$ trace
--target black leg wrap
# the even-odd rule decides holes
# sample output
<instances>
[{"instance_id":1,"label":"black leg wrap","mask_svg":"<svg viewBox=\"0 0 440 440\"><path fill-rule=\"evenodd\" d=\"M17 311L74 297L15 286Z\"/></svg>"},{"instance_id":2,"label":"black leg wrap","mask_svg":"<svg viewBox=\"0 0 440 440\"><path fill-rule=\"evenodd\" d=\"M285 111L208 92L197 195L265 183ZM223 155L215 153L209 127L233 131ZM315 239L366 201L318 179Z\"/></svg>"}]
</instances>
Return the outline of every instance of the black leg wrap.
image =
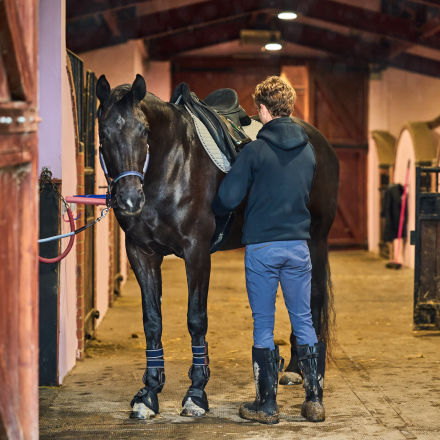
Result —
<instances>
[{"instance_id":1,"label":"black leg wrap","mask_svg":"<svg viewBox=\"0 0 440 440\"><path fill-rule=\"evenodd\" d=\"M189 398L193 403L207 412L209 411L209 406L207 396L204 389L209 380L210 376L208 349L208 345L206 341L204 346L192 346L193 356L193 363L189 370L188 375L193 384L191 385L182 401L182 406L184 407Z\"/></svg>"},{"instance_id":2,"label":"black leg wrap","mask_svg":"<svg viewBox=\"0 0 440 440\"><path fill-rule=\"evenodd\" d=\"M296 344L297 346L295 335L294 337L293 332L290 337L291 349L291 356L290 361L288 365L285 370L287 372L293 372L298 374L302 376L302 373L300 369L298 361L298 357L296 349Z\"/></svg>"},{"instance_id":3,"label":"black leg wrap","mask_svg":"<svg viewBox=\"0 0 440 440\"><path fill-rule=\"evenodd\" d=\"M302 373L299 367L298 362L298 357L296 353L292 353L290 361L288 365L285 370L287 372L293 372L302 375Z\"/></svg>"},{"instance_id":4,"label":"black leg wrap","mask_svg":"<svg viewBox=\"0 0 440 440\"><path fill-rule=\"evenodd\" d=\"M143 380L145 387L139 390L130 403L132 407L137 403L142 403L156 414L159 414L159 407L158 394L162 391L165 381L164 363L163 354L163 349L146 350L147 360L147 368L146 368L143 376ZM138 418L138 415L132 411L131 418Z\"/></svg>"}]
</instances>

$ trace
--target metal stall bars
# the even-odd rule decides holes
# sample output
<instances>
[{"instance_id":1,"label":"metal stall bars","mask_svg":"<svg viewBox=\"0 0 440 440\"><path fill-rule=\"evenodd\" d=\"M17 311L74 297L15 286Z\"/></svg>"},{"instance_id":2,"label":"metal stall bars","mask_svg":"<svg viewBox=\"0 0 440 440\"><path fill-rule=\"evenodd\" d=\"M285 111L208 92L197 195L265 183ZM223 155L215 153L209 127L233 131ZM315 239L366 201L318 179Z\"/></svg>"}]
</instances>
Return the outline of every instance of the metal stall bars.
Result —
<instances>
[{"instance_id":1,"label":"metal stall bars","mask_svg":"<svg viewBox=\"0 0 440 440\"><path fill-rule=\"evenodd\" d=\"M84 159L83 170L84 187L81 193L90 194L95 194L95 149L96 99L95 91L97 79L93 72L87 71L84 78L83 60L72 52L67 50L72 68L73 81L75 90L77 110L79 145L79 151ZM85 339L90 339L94 332L95 320L100 316L95 306L95 237L93 228L89 228L84 235L84 256L82 264L83 284L83 311L82 315L83 323L83 335ZM84 224L92 222L95 218L94 205L84 205ZM83 343L79 343L79 347L83 348Z\"/></svg>"},{"instance_id":2,"label":"metal stall bars","mask_svg":"<svg viewBox=\"0 0 440 440\"><path fill-rule=\"evenodd\" d=\"M417 166L416 171L416 208L415 231L411 231L411 244L415 244L414 298L414 330L440 330L440 192L439 181L440 167L429 167Z\"/></svg>"},{"instance_id":3,"label":"metal stall bars","mask_svg":"<svg viewBox=\"0 0 440 440\"><path fill-rule=\"evenodd\" d=\"M84 90L84 130L83 134L84 150L84 188L85 194L95 194L95 129L97 105L95 92L97 79L94 73L86 71L86 82ZM85 282L84 301L85 314L84 323L85 338L88 339L93 335L95 327L95 319L99 318L99 313L95 307L95 287L96 283L95 278L95 233L94 228L89 228L85 233L85 254L87 261L84 267ZM95 217L95 207L92 205L85 205L85 220L86 224L94 221Z\"/></svg>"}]
</instances>

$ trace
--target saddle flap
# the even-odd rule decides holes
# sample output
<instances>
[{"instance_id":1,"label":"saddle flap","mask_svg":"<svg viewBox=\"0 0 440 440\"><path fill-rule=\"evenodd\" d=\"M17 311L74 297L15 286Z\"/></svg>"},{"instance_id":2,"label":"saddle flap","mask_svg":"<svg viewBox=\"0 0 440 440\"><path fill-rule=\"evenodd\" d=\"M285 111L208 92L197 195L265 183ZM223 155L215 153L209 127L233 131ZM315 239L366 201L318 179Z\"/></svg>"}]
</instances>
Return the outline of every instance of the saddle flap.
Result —
<instances>
[{"instance_id":1,"label":"saddle flap","mask_svg":"<svg viewBox=\"0 0 440 440\"><path fill-rule=\"evenodd\" d=\"M188 84L182 83L177 86L172 95L170 102L177 104L184 105L203 122L216 143L231 164L235 160L237 153L236 147L229 132L224 122L216 111L216 110L207 105L197 97L194 93L190 91Z\"/></svg>"}]
</instances>

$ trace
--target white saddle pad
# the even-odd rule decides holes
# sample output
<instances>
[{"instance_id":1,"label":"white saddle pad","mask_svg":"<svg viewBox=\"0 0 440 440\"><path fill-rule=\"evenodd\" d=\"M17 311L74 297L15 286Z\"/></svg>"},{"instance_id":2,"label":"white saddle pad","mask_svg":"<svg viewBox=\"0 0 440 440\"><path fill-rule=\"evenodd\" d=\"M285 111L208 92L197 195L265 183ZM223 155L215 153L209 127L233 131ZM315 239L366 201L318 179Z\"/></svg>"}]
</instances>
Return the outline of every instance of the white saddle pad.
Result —
<instances>
[{"instance_id":1,"label":"white saddle pad","mask_svg":"<svg viewBox=\"0 0 440 440\"><path fill-rule=\"evenodd\" d=\"M231 164L215 142L208 130L199 118L195 114L191 112L189 108L185 106L186 109L193 119L198 136L206 152L214 163L222 172L226 173L231 169ZM242 128L252 140L255 140L258 132L263 125L259 122L252 120L250 125Z\"/></svg>"}]
</instances>

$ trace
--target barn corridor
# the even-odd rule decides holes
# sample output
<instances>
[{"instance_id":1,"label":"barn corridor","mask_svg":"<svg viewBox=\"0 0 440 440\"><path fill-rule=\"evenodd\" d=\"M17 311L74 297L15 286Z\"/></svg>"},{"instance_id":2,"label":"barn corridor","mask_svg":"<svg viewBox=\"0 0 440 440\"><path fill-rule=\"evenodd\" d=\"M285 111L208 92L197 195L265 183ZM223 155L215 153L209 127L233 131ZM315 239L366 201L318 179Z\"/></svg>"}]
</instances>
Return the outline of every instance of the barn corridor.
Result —
<instances>
[{"instance_id":1,"label":"barn corridor","mask_svg":"<svg viewBox=\"0 0 440 440\"><path fill-rule=\"evenodd\" d=\"M148 438L157 439L290 439L294 438L309 439L434 439L440 437L440 360L439 339L436 335L412 331L413 271L407 268L397 271L385 269L385 261L363 251L332 252L330 257L335 296L336 322L336 342L327 368L324 396L327 418L323 424L306 423L299 414L304 392L302 386L279 387L280 425L268 426L241 420L237 414L239 404L254 397L251 363L251 315L245 290L242 250L213 254L210 293L208 304L209 322L208 336L211 365L211 379L207 387L211 412L201 420L179 417L181 402L190 383L187 374L191 359L190 339L186 327L186 282L183 262L178 259L165 259L163 266L163 341L165 354L166 384L159 397L161 414L152 421L140 422L129 419L131 399L141 386L145 360L139 289L133 274L129 279L120 297L104 319L88 349L86 359L78 363L60 387L40 387L40 438L117 439ZM275 339L282 344L288 342L290 329L287 313L279 294L276 320ZM280 345L281 354L289 361L289 345Z\"/></svg>"}]
</instances>

